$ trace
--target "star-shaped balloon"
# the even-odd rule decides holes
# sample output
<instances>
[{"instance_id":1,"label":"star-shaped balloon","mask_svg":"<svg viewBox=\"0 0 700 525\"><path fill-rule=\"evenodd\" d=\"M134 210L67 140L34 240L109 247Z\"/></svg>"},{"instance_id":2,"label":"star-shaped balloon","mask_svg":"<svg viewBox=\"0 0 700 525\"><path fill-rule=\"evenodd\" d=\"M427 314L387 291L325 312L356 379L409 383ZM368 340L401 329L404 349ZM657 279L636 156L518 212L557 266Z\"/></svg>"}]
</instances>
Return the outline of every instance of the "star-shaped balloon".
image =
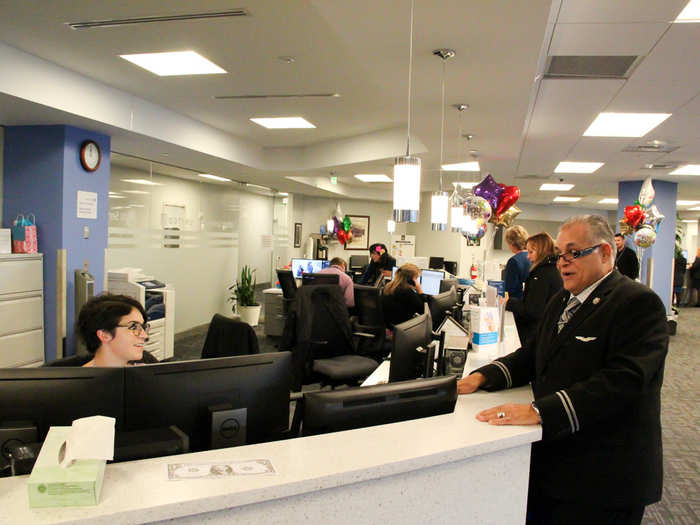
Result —
<instances>
[{"instance_id":1,"label":"star-shaped balloon","mask_svg":"<svg viewBox=\"0 0 700 525\"><path fill-rule=\"evenodd\" d=\"M656 232L658 230L658 226L665 216L661 213L656 205L653 205L645 211L645 214L643 224L651 226Z\"/></svg>"},{"instance_id":2,"label":"star-shaped balloon","mask_svg":"<svg viewBox=\"0 0 700 525\"><path fill-rule=\"evenodd\" d=\"M495 224L499 226L507 227L511 226L514 220L521 212L521 211L517 206L513 205L500 215L495 222Z\"/></svg>"}]
</instances>

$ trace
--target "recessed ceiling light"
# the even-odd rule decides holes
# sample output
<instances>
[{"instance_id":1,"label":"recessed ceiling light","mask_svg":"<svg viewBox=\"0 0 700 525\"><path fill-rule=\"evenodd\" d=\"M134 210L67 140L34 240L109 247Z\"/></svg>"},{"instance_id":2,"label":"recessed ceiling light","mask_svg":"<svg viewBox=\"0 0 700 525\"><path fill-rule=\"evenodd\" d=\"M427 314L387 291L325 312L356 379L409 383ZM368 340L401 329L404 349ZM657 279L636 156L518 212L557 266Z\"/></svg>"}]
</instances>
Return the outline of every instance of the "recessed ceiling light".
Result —
<instances>
[{"instance_id":1,"label":"recessed ceiling light","mask_svg":"<svg viewBox=\"0 0 700 525\"><path fill-rule=\"evenodd\" d=\"M680 222L687 223L698 223L698 219L684 219Z\"/></svg>"},{"instance_id":2,"label":"recessed ceiling light","mask_svg":"<svg viewBox=\"0 0 700 525\"><path fill-rule=\"evenodd\" d=\"M225 182L232 182L232 180L228 178L217 176L216 175L200 173L201 174L198 174L200 177L212 180L220 181Z\"/></svg>"},{"instance_id":3,"label":"recessed ceiling light","mask_svg":"<svg viewBox=\"0 0 700 525\"><path fill-rule=\"evenodd\" d=\"M289 195L288 192L278 192L277 191L276 196L280 196L285 197Z\"/></svg>"},{"instance_id":4,"label":"recessed ceiling light","mask_svg":"<svg viewBox=\"0 0 700 525\"><path fill-rule=\"evenodd\" d=\"M122 195L110 194L109 197L111 199L122 199L127 198Z\"/></svg>"},{"instance_id":5,"label":"recessed ceiling light","mask_svg":"<svg viewBox=\"0 0 700 525\"><path fill-rule=\"evenodd\" d=\"M471 161L467 162L448 164L441 165L441 169L445 171L457 171L476 172L480 171L480 166L478 161Z\"/></svg>"},{"instance_id":6,"label":"recessed ceiling light","mask_svg":"<svg viewBox=\"0 0 700 525\"><path fill-rule=\"evenodd\" d=\"M597 202L600 204L618 204L619 200L616 198L604 198Z\"/></svg>"},{"instance_id":7,"label":"recessed ceiling light","mask_svg":"<svg viewBox=\"0 0 700 525\"><path fill-rule=\"evenodd\" d=\"M154 53L148 53L120 55L120 57L159 76L181 76L188 75L221 74L228 73L217 65L193 51L189 51Z\"/></svg>"},{"instance_id":8,"label":"recessed ceiling light","mask_svg":"<svg viewBox=\"0 0 700 525\"><path fill-rule=\"evenodd\" d=\"M131 204L126 207L130 208L143 208L146 206L143 204Z\"/></svg>"},{"instance_id":9,"label":"recessed ceiling light","mask_svg":"<svg viewBox=\"0 0 700 525\"><path fill-rule=\"evenodd\" d=\"M392 182L391 178L384 174L355 174L354 177L364 182Z\"/></svg>"},{"instance_id":10,"label":"recessed ceiling light","mask_svg":"<svg viewBox=\"0 0 700 525\"><path fill-rule=\"evenodd\" d=\"M452 183L454 187L460 187L466 189L470 189L474 187L479 183L477 182L454 182Z\"/></svg>"},{"instance_id":11,"label":"recessed ceiling light","mask_svg":"<svg viewBox=\"0 0 700 525\"><path fill-rule=\"evenodd\" d=\"M150 192L141 190L123 190L123 193L133 194L146 195L150 194Z\"/></svg>"},{"instance_id":12,"label":"recessed ceiling light","mask_svg":"<svg viewBox=\"0 0 700 525\"><path fill-rule=\"evenodd\" d=\"M272 189L266 186L256 184L252 183L245 183L245 185L246 187L251 188L268 191L272 191Z\"/></svg>"},{"instance_id":13,"label":"recessed ceiling light","mask_svg":"<svg viewBox=\"0 0 700 525\"><path fill-rule=\"evenodd\" d=\"M700 207L693 207L695 208L691 208L687 211L700 211Z\"/></svg>"},{"instance_id":14,"label":"recessed ceiling light","mask_svg":"<svg viewBox=\"0 0 700 525\"><path fill-rule=\"evenodd\" d=\"M693 205L700 204L700 201L696 200L677 200L676 204L678 205L676 206L689 206Z\"/></svg>"},{"instance_id":15,"label":"recessed ceiling light","mask_svg":"<svg viewBox=\"0 0 700 525\"><path fill-rule=\"evenodd\" d=\"M681 166L668 174L675 175L700 175L700 164L689 164L687 165Z\"/></svg>"},{"instance_id":16,"label":"recessed ceiling light","mask_svg":"<svg viewBox=\"0 0 700 525\"><path fill-rule=\"evenodd\" d=\"M557 167L555 168L554 173L592 173L601 167L605 163L599 162L574 162L564 161L559 163Z\"/></svg>"},{"instance_id":17,"label":"recessed ceiling light","mask_svg":"<svg viewBox=\"0 0 700 525\"><path fill-rule=\"evenodd\" d=\"M584 133L583 136L608 137L641 137L645 135L669 117L672 114L660 113L611 113L600 113Z\"/></svg>"},{"instance_id":18,"label":"recessed ceiling light","mask_svg":"<svg viewBox=\"0 0 700 525\"><path fill-rule=\"evenodd\" d=\"M677 23L696 23L700 22L700 0L690 0L685 7L678 16L675 21Z\"/></svg>"},{"instance_id":19,"label":"recessed ceiling light","mask_svg":"<svg viewBox=\"0 0 700 525\"><path fill-rule=\"evenodd\" d=\"M545 183L540 186L539 191L567 191L571 190L574 186L574 184L563 184L549 183Z\"/></svg>"},{"instance_id":20,"label":"recessed ceiling light","mask_svg":"<svg viewBox=\"0 0 700 525\"><path fill-rule=\"evenodd\" d=\"M558 196L553 199L553 202L577 202L581 200L581 197Z\"/></svg>"},{"instance_id":21,"label":"recessed ceiling light","mask_svg":"<svg viewBox=\"0 0 700 525\"><path fill-rule=\"evenodd\" d=\"M162 186L162 184L154 182L150 180L146 179L121 179L122 182L127 182L135 184L154 186Z\"/></svg>"},{"instance_id":22,"label":"recessed ceiling light","mask_svg":"<svg viewBox=\"0 0 700 525\"><path fill-rule=\"evenodd\" d=\"M310 128L316 128L316 126L301 117L277 117L273 118L250 118L251 121L259 125L269 129L287 129Z\"/></svg>"}]
</instances>

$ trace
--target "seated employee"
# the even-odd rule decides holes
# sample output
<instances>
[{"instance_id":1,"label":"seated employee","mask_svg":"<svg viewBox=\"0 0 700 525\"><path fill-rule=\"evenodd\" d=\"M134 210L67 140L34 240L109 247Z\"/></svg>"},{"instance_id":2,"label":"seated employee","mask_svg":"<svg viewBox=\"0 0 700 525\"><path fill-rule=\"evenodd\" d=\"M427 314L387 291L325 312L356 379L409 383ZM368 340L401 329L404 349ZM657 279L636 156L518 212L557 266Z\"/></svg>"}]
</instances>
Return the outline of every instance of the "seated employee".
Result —
<instances>
[{"instance_id":1,"label":"seated employee","mask_svg":"<svg viewBox=\"0 0 700 525\"><path fill-rule=\"evenodd\" d=\"M114 295L106 293L92 298L81 309L76 326L78 332L85 344L90 355L86 356L75 356L76 362L71 362L70 366L101 367L122 367L135 362L150 363L158 360L142 348L148 339L147 315L142 305L133 298L122 295Z\"/></svg>"},{"instance_id":2,"label":"seated employee","mask_svg":"<svg viewBox=\"0 0 700 525\"><path fill-rule=\"evenodd\" d=\"M346 263L341 257L335 257L330 261L330 265L318 273L331 274L337 274L339 277L339 284L343 292L346 306L350 307L354 307L355 303L354 298L354 291L352 278L346 274Z\"/></svg>"},{"instance_id":3,"label":"seated employee","mask_svg":"<svg viewBox=\"0 0 700 525\"><path fill-rule=\"evenodd\" d=\"M375 243L370 246L369 250L371 262L366 269L360 280L360 284L372 285L378 280L380 275L390 277L392 270L396 265L396 259L388 254L386 246L381 243Z\"/></svg>"},{"instance_id":4,"label":"seated employee","mask_svg":"<svg viewBox=\"0 0 700 525\"><path fill-rule=\"evenodd\" d=\"M386 326L390 329L395 325L411 319L416 314L424 313L424 305L426 298L423 292L419 279L421 272L415 264L407 263L397 270L394 279L383 288L382 303L383 314Z\"/></svg>"}]
</instances>

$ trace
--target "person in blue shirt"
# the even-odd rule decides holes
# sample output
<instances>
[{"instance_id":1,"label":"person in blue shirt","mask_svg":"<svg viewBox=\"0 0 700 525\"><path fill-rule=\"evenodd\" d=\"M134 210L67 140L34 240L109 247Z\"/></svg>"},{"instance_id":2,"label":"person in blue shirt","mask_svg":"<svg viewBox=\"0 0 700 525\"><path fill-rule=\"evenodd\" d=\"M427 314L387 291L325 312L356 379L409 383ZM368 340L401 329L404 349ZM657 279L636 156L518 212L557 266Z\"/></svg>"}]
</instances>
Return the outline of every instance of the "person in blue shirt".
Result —
<instances>
[{"instance_id":1,"label":"person in blue shirt","mask_svg":"<svg viewBox=\"0 0 700 525\"><path fill-rule=\"evenodd\" d=\"M507 262L504 274L504 280L505 290L508 294L509 298L517 298L519 299L523 297L523 286L529 274L530 266L530 262L527 256L527 251L526 247L528 236L527 230L519 225L513 225L505 231L505 239L510 249L514 254Z\"/></svg>"}]
</instances>

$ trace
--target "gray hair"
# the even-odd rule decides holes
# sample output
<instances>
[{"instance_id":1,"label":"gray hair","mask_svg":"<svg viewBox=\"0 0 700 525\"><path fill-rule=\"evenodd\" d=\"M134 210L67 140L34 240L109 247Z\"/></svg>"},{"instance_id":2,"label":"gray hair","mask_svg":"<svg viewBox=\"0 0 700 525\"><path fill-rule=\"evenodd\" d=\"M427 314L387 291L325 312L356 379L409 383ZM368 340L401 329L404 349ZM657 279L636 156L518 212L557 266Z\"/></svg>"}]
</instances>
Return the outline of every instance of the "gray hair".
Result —
<instances>
[{"instance_id":1,"label":"gray hair","mask_svg":"<svg viewBox=\"0 0 700 525\"><path fill-rule=\"evenodd\" d=\"M613 261L616 256L616 245L614 241L614 235L613 231L605 218L599 215L587 214L585 215L573 216L568 219L560 226L559 231L569 227L575 224L582 224L587 225L590 233L590 241L598 243L603 242L611 246Z\"/></svg>"}]
</instances>

